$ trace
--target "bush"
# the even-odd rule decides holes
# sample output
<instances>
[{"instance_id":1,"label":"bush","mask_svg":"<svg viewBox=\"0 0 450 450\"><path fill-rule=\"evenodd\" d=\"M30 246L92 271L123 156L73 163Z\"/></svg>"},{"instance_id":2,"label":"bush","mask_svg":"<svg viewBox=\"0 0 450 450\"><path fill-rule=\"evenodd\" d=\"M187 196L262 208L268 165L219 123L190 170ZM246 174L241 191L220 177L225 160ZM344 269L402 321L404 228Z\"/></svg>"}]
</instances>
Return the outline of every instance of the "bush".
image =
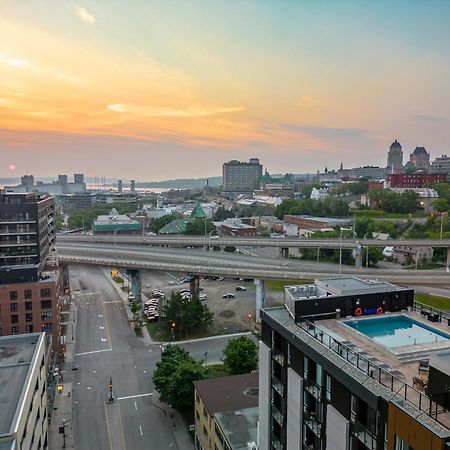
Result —
<instances>
[{"instance_id":1,"label":"bush","mask_svg":"<svg viewBox=\"0 0 450 450\"><path fill-rule=\"evenodd\" d=\"M253 340L245 336L236 338L229 341L223 353L224 357L224 364L231 374L239 374L248 373L256 369L258 364L257 347Z\"/></svg>"}]
</instances>

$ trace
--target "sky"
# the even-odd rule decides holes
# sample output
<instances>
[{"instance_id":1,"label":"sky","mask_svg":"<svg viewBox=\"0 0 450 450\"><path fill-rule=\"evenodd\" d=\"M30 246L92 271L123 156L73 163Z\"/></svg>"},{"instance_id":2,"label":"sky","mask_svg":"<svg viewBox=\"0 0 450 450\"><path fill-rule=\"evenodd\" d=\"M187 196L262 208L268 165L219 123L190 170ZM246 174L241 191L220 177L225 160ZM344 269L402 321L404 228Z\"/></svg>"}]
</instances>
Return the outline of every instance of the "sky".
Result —
<instances>
[{"instance_id":1,"label":"sky","mask_svg":"<svg viewBox=\"0 0 450 450\"><path fill-rule=\"evenodd\" d=\"M256 155L271 173L302 173L345 166L386 165L387 151L394 138L401 142L406 159L416 146L425 146L433 158L450 152L450 1L244 0L0 0L0 177L16 177L27 173L42 176L80 172L90 175L146 180L219 176L223 162L232 159L246 160Z\"/></svg>"}]
</instances>

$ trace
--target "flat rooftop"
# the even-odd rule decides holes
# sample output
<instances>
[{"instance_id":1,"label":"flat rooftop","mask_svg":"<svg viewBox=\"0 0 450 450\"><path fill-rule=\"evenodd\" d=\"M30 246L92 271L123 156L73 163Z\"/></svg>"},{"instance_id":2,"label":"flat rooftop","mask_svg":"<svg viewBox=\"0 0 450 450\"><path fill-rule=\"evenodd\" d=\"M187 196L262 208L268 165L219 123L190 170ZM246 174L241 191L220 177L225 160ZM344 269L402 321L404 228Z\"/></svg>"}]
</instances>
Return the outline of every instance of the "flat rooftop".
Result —
<instances>
[{"instance_id":1,"label":"flat rooftop","mask_svg":"<svg viewBox=\"0 0 450 450\"><path fill-rule=\"evenodd\" d=\"M227 440L231 445L233 450L248 450L248 443L257 442L257 425L259 413L259 407L254 407L235 411L220 412L214 414L215 418Z\"/></svg>"},{"instance_id":2,"label":"flat rooftop","mask_svg":"<svg viewBox=\"0 0 450 450\"><path fill-rule=\"evenodd\" d=\"M44 337L44 333L34 333L32 334L0 337L0 435L11 433L15 416L25 389L29 371L39 345L40 341Z\"/></svg>"},{"instance_id":3,"label":"flat rooftop","mask_svg":"<svg viewBox=\"0 0 450 450\"><path fill-rule=\"evenodd\" d=\"M259 383L258 372L248 374L236 375L204 380L194 381L194 385L205 406L211 414L219 412L234 411L258 406L258 389Z\"/></svg>"}]
</instances>

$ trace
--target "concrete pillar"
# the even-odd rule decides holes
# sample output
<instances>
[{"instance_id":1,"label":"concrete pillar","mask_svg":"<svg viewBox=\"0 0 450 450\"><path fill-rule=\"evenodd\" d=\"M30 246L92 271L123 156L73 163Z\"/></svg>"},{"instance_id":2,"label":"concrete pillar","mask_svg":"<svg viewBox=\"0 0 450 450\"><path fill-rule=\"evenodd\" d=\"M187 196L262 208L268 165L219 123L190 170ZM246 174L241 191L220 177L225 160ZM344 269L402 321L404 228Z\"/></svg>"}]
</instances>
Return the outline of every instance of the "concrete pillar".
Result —
<instances>
[{"instance_id":1,"label":"concrete pillar","mask_svg":"<svg viewBox=\"0 0 450 450\"><path fill-rule=\"evenodd\" d=\"M449 272L450 270L450 247L448 247L447 250L447 266L446 271Z\"/></svg>"},{"instance_id":2,"label":"concrete pillar","mask_svg":"<svg viewBox=\"0 0 450 450\"><path fill-rule=\"evenodd\" d=\"M130 292L133 296L134 298L133 303L140 304L141 304L142 300L141 289L141 282L140 271L138 270L132 269L128 269L127 268L126 273L130 281L131 286L130 287Z\"/></svg>"},{"instance_id":3,"label":"concrete pillar","mask_svg":"<svg viewBox=\"0 0 450 450\"><path fill-rule=\"evenodd\" d=\"M362 252L363 254L362 248L360 249L356 248L355 251L355 268L357 269L361 269L362 267Z\"/></svg>"},{"instance_id":4,"label":"concrete pillar","mask_svg":"<svg viewBox=\"0 0 450 450\"><path fill-rule=\"evenodd\" d=\"M194 275L190 282L190 291L191 297L199 297L200 285L199 281L200 279L199 275Z\"/></svg>"},{"instance_id":5,"label":"concrete pillar","mask_svg":"<svg viewBox=\"0 0 450 450\"><path fill-rule=\"evenodd\" d=\"M258 279L254 279L254 281L256 288L256 310L255 314L256 322L259 323L261 322L260 315L260 311L265 305L265 291L264 280Z\"/></svg>"},{"instance_id":6,"label":"concrete pillar","mask_svg":"<svg viewBox=\"0 0 450 450\"><path fill-rule=\"evenodd\" d=\"M287 247L282 247L281 246L280 251L281 258L286 259L290 258L289 257L289 248Z\"/></svg>"}]
</instances>

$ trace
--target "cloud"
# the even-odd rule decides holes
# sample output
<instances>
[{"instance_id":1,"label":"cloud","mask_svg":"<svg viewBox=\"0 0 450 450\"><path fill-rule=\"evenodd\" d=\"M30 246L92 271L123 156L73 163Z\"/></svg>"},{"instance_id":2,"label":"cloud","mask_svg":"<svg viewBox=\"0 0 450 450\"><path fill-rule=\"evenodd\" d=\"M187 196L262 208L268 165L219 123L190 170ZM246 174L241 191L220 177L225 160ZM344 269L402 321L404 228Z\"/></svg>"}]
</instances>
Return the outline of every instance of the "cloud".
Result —
<instances>
[{"instance_id":1,"label":"cloud","mask_svg":"<svg viewBox=\"0 0 450 450\"><path fill-rule=\"evenodd\" d=\"M284 129L296 131L310 135L321 139L330 140L343 138L364 139L368 139L367 132L369 131L365 129L355 128L338 128L318 126L308 126L289 124L285 124L282 126Z\"/></svg>"},{"instance_id":2,"label":"cloud","mask_svg":"<svg viewBox=\"0 0 450 450\"><path fill-rule=\"evenodd\" d=\"M89 12L84 8L77 6L76 7L75 12L78 17L84 22L89 24L93 24L97 21L96 20L95 16Z\"/></svg>"},{"instance_id":3,"label":"cloud","mask_svg":"<svg viewBox=\"0 0 450 450\"><path fill-rule=\"evenodd\" d=\"M315 106L317 102L316 101L314 98L307 96L303 96L293 104L295 105L295 106L303 108L309 108Z\"/></svg>"},{"instance_id":4,"label":"cloud","mask_svg":"<svg viewBox=\"0 0 450 450\"><path fill-rule=\"evenodd\" d=\"M431 115L421 114L416 114L418 115L413 115L409 117L415 121L428 124L436 124L443 125L447 123L448 123L448 119L441 117Z\"/></svg>"},{"instance_id":5,"label":"cloud","mask_svg":"<svg viewBox=\"0 0 450 450\"><path fill-rule=\"evenodd\" d=\"M116 104L111 104L107 105L107 109L115 112L132 114L134 115L146 117L204 117L227 113L242 111L244 107L209 107L211 108L196 105L183 108L171 108L145 105L123 104L118 103Z\"/></svg>"},{"instance_id":6,"label":"cloud","mask_svg":"<svg viewBox=\"0 0 450 450\"><path fill-rule=\"evenodd\" d=\"M30 65L29 61L22 59L9 58L1 54L0 55L0 64L4 64L13 67L22 68L26 68Z\"/></svg>"}]
</instances>

